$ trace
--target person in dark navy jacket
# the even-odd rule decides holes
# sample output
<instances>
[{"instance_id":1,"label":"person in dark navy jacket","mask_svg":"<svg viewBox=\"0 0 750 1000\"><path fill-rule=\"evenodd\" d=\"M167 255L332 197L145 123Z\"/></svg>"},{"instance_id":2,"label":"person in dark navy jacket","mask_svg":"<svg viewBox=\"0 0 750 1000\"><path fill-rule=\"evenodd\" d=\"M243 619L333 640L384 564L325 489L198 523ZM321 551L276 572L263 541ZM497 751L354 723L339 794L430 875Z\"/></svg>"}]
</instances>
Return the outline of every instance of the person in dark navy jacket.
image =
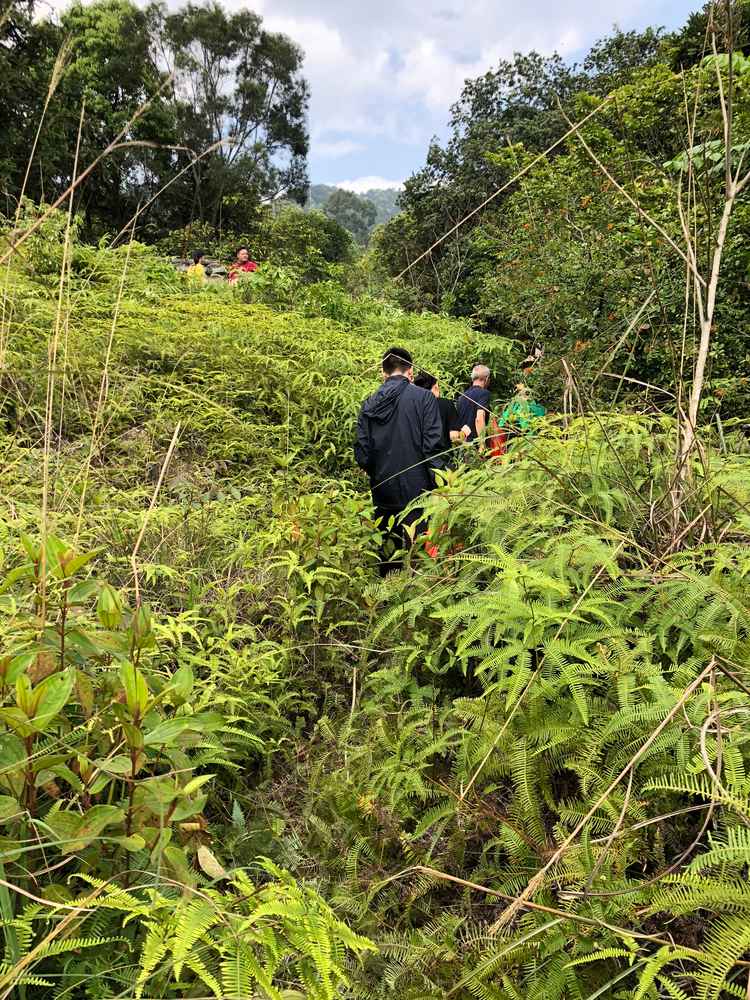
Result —
<instances>
[{"instance_id":1,"label":"person in dark navy jacket","mask_svg":"<svg viewBox=\"0 0 750 1000\"><path fill-rule=\"evenodd\" d=\"M484 446L484 435L491 415L490 408L490 396L489 387L491 379L490 369L486 365L478 364L472 369L471 376L472 381L470 387L460 394L456 402L456 407L461 425L467 427L469 431L467 440L471 441L479 438L480 451Z\"/></svg>"},{"instance_id":2,"label":"person in dark navy jacket","mask_svg":"<svg viewBox=\"0 0 750 1000\"><path fill-rule=\"evenodd\" d=\"M363 402L358 419L355 458L360 467L368 473L376 514L386 535L384 550L393 545L401 547L409 542L406 528L418 521L421 512L416 508L403 516L404 509L421 495L434 488L434 471L446 464L441 456L443 428L437 401L431 392L413 384L413 363L410 353L404 348L391 347L385 353L382 364L384 379L383 385ZM381 576L400 566L399 561L382 559L380 567Z\"/></svg>"}]
</instances>

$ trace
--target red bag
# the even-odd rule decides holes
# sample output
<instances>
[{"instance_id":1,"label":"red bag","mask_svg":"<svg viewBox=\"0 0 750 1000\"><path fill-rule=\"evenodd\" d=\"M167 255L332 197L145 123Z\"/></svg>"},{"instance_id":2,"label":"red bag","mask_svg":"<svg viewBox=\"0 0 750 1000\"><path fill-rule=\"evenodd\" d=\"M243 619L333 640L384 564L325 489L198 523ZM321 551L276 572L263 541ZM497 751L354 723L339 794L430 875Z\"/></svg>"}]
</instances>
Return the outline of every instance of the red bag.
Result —
<instances>
[{"instance_id":1,"label":"red bag","mask_svg":"<svg viewBox=\"0 0 750 1000\"><path fill-rule=\"evenodd\" d=\"M507 441L507 432L500 428L495 417L492 417L489 425L488 446L488 452L490 457L499 457L505 454Z\"/></svg>"}]
</instances>

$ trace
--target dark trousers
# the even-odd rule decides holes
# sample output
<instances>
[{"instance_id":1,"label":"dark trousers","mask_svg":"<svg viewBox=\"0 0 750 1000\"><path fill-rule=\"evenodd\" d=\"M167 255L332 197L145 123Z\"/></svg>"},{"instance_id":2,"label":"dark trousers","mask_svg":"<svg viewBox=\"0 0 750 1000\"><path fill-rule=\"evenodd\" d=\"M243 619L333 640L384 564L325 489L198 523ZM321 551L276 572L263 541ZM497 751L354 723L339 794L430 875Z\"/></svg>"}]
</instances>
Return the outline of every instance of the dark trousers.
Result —
<instances>
[{"instance_id":1,"label":"dark trousers","mask_svg":"<svg viewBox=\"0 0 750 1000\"><path fill-rule=\"evenodd\" d=\"M375 516L383 536L380 552L379 571L381 577L386 577L389 573L401 570L403 563L403 555L395 557L397 553L410 549L412 542L410 533L407 529L416 524L418 533L419 527L418 523L423 513L419 508L410 510L407 514L403 514L403 508L375 507Z\"/></svg>"}]
</instances>

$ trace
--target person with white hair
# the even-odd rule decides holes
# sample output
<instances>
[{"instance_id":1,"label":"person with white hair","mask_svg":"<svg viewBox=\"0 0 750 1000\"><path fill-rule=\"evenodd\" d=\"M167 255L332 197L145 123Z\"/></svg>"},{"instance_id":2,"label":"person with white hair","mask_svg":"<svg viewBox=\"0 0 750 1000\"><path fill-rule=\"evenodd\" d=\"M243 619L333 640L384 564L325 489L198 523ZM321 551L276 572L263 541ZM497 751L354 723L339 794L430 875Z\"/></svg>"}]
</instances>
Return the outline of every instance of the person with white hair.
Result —
<instances>
[{"instance_id":1,"label":"person with white hair","mask_svg":"<svg viewBox=\"0 0 750 1000\"><path fill-rule=\"evenodd\" d=\"M490 369L485 364L475 364L471 373L471 386L462 392L456 400L456 404L460 425L470 430L466 440L470 441L483 436L490 413L490 396L489 387L491 379Z\"/></svg>"}]
</instances>

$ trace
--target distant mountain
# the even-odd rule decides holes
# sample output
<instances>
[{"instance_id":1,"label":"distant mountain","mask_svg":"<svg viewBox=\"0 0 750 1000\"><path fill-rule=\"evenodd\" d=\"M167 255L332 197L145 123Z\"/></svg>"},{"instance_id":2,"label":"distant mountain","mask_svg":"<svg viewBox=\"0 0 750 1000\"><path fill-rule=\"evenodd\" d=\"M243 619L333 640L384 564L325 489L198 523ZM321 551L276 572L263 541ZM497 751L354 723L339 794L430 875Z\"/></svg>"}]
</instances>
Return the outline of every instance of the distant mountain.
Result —
<instances>
[{"instance_id":1,"label":"distant mountain","mask_svg":"<svg viewBox=\"0 0 750 1000\"><path fill-rule=\"evenodd\" d=\"M334 186L323 184L311 184L309 191L309 196L307 206L309 208L321 209L330 196L336 189Z\"/></svg>"},{"instance_id":2,"label":"distant mountain","mask_svg":"<svg viewBox=\"0 0 750 1000\"><path fill-rule=\"evenodd\" d=\"M400 192L399 190L390 188L382 189L371 189L365 192L362 197L371 202L375 205L377 210L376 225L379 225L388 221L401 211L397 203Z\"/></svg>"},{"instance_id":3,"label":"distant mountain","mask_svg":"<svg viewBox=\"0 0 750 1000\"><path fill-rule=\"evenodd\" d=\"M397 201L400 191L393 189L372 189L358 196L362 200L371 202L376 209L375 225L383 224L395 216L399 211ZM308 207L322 209L330 196L337 190L336 186L324 184L313 184L310 188Z\"/></svg>"}]
</instances>

